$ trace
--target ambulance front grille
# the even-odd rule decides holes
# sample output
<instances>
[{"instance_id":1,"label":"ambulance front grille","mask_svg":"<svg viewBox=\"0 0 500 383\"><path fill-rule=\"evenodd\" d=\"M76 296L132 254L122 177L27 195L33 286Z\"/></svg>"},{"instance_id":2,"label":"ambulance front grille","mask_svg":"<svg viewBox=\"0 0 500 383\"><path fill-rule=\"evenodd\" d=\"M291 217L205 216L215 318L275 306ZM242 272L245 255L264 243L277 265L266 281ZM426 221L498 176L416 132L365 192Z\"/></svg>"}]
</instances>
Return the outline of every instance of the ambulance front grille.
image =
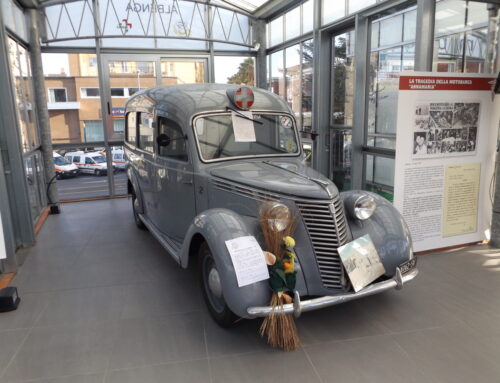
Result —
<instances>
[{"instance_id":1,"label":"ambulance front grille","mask_svg":"<svg viewBox=\"0 0 500 383\"><path fill-rule=\"evenodd\" d=\"M345 289L346 285L344 271L337 249L348 241L348 235L346 221L342 202L338 196L330 203L296 202L309 234L315 254L317 263L323 284L326 288L339 289Z\"/></svg>"}]
</instances>

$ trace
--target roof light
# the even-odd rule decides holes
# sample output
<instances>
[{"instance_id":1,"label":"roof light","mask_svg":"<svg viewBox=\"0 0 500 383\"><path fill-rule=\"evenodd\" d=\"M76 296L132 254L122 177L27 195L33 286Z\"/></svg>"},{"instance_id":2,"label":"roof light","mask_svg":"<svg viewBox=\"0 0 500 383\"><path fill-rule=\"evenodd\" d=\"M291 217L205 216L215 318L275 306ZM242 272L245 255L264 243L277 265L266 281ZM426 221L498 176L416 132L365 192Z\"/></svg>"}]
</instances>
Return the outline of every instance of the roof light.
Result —
<instances>
[{"instance_id":1,"label":"roof light","mask_svg":"<svg viewBox=\"0 0 500 383\"><path fill-rule=\"evenodd\" d=\"M254 94L252 90L248 87L240 87L235 90L233 89L227 91L228 96L235 106L236 106L240 109L246 110L250 109L254 102Z\"/></svg>"}]
</instances>

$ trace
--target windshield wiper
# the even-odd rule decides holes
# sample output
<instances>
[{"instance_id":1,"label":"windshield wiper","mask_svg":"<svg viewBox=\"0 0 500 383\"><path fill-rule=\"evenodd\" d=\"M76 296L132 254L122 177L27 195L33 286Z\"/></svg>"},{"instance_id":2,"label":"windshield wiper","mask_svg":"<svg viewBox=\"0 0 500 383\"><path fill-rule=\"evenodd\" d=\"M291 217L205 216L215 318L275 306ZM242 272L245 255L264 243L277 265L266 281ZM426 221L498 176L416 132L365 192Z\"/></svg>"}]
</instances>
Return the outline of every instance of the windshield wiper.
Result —
<instances>
[{"instance_id":1,"label":"windshield wiper","mask_svg":"<svg viewBox=\"0 0 500 383\"><path fill-rule=\"evenodd\" d=\"M258 121L247 116L243 114L237 110L228 106L226 106L226 111L229 110L230 110L237 114L237 116L244 119L249 120L262 125L264 123L260 121Z\"/></svg>"}]
</instances>

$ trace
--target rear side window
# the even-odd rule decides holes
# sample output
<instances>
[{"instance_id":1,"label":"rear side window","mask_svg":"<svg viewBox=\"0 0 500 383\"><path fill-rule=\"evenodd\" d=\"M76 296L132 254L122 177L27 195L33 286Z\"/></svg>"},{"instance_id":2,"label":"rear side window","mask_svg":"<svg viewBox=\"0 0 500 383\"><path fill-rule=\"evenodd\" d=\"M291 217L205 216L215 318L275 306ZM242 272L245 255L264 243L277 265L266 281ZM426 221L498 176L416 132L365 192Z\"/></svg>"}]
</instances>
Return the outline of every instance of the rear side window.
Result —
<instances>
[{"instance_id":1,"label":"rear side window","mask_svg":"<svg viewBox=\"0 0 500 383\"><path fill-rule=\"evenodd\" d=\"M163 146L159 147L159 155L163 157L172 158L183 161L188 161L188 158L186 145L186 141L187 140L183 139L184 135L180 126L175 122L166 118L160 117L158 120L158 129L159 134L166 134L171 140L169 146Z\"/></svg>"},{"instance_id":2,"label":"rear side window","mask_svg":"<svg viewBox=\"0 0 500 383\"><path fill-rule=\"evenodd\" d=\"M127 114L127 126L126 141L135 146L136 145L137 137L136 112L130 112L128 113Z\"/></svg>"},{"instance_id":3,"label":"rear side window","mask_svg":"<svg viewBox=\"0 0 500 383\"><path fill-rule=\"evenodd\" d=\"M153 115L148 113L139 113L140 118L139 127L139 148L150 152L154 152L154 145L153 141L154 137L153 124Z\"/></svg>"}]
</instances>

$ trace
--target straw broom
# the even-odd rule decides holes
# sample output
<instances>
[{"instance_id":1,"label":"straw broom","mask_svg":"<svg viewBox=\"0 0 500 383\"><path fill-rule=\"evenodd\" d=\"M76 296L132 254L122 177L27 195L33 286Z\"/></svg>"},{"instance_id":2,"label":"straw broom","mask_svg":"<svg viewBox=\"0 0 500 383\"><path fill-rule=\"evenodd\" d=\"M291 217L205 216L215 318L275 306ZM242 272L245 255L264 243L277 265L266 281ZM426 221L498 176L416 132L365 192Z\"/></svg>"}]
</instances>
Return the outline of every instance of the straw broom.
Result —
<instances>
[{"instance_id":1,"label":"straw broom","mask_svg":"<svg viewBox=\"0 0 500 383\"><path fill-rule=\"evenodd\" d=\"M284 216L277 216L274 210L275 204L270 202L262 205L260 210L259 221L263 234L266 247L267 248L266 257L270 266L271 286L273 293L270 303L273 309L270 315L265 318L260 328L259 333L262 337L266 337L269 344L273 347L277 347L287 351L291 351L299 348L300 342L293 316L289 314L281 314L279 310L283 308L283 304L289 303L293 300L291 296L286 293L288 289L293 290L295 287L295 272L293 269L293 262L294 252L291 261L292 265L290 268L290 250L284 246L284 238L288 237L292 242L294 247L294 240L290 237L294 230L297 219L288 215ZM280 220L282 230L277 230L275 225L269 224L275 220ZM289 271L285 271L284 278L282 268Z\"/></svg>"}]
</instances>

